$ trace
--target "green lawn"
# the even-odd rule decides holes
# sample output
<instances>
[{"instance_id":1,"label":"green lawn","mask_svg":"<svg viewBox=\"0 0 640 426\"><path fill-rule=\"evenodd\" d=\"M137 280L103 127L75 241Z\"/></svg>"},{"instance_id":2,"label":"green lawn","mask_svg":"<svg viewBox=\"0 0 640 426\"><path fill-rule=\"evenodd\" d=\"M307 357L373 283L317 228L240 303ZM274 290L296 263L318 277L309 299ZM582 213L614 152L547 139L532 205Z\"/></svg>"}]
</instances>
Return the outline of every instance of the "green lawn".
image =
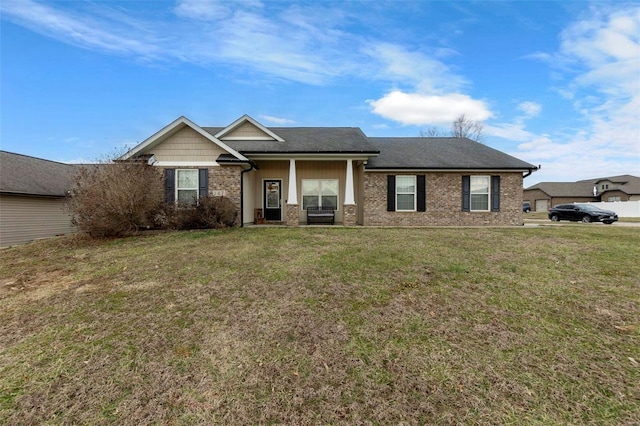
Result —
<instances>
[{"instance_id":1,"label":"green lawn","mask_svg":"<svg viewBox=\"0 0 640 426\"><path fill-rule=\"evenodd\" d=\"M640 412L640 229L591 225L562 227L462 229L258 228L161 234L110 241L89 241L76 238L54 239L0 251L0 424L177 424L639 424Z\"/></svg>"}]
</instances>

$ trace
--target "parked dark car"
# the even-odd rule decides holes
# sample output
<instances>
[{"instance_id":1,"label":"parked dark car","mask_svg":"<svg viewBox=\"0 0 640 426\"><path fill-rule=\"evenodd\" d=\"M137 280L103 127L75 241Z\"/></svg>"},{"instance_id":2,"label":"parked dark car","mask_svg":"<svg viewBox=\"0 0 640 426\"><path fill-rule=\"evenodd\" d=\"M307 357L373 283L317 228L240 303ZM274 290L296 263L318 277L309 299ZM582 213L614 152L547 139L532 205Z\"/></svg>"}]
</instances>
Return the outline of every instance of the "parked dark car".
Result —
<instances>
[{"instance_id":1,"label":"parked dark car","mask_svg":"<svg viewBox=\"0 0 640 426\"><path fill-rule=\"evenodd\" d=\"M522 211L525 213L529 213L531 211L531 207L529 202L524 202L522 207Z\"/></svg>"},{"instance_id":2,"label":"parked dark car","mask_svg":"<svg viewBox=\"0 0 640 426\"><path fill-rule=\"evenodd\" d=\"M551 208L548 212L548 216L550 220L556 222L562 220L577 221L581 221L585 223L594 222L602 222L606 224L611 224L619 219L615 212L601 209L595 206L588 204L561 204Z\"/></svg>"}]
</instances>

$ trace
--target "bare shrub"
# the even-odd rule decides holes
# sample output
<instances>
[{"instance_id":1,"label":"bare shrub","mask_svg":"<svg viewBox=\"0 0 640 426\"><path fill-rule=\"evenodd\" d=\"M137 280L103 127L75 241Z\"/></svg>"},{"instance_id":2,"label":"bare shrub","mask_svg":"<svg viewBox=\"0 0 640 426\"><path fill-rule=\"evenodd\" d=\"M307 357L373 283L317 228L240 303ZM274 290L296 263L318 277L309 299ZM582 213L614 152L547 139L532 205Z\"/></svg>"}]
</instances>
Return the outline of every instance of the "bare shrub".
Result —
<instances>
[{"instance_id":1,"label":"bare shrub","mask_svg":"<svg viewBox=\"0 0 640 426\"><path fill-rule=\"evenodd\" d=\"M114 237L126 235L155 226L164 201L164 190L161 170L140 162L106 162L99 164L82 167L73 179L73 186L66 206L72 215L74 224L82 231L94 237Z\"/></svg>"},{"instance_id":2,"label":"bare shrub","mask_svg":"<svg viewBox=\"0 0 640 426\"><path fill-rule=\"evenodd\" d=\"M206 228L222 228L235 226L237 224L238 214L236 207L230 199L225 197L203 197L196 208L201 222Z\"/></svg>"},{"instance_id":3,"label":"bare shrub","mask_svg":"<svg viewBox=\"0 0 640 426\"><path fill-rule=\"evenodd\" d=\"M236 207L230 199L223 197L211 197L207 196L199 199L197 206L174 205L167 205L162 214L163 227L170 229L216 229L236 226L238 223L238 214Z\"/></svg>"}]
</instances>

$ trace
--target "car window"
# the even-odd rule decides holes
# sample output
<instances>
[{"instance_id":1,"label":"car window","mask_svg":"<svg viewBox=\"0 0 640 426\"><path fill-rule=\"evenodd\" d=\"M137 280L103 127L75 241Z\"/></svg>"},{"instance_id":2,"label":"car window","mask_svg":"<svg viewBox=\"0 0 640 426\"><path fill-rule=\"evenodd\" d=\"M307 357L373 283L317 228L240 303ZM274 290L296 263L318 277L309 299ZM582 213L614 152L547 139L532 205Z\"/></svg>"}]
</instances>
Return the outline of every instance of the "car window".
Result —
<instances>
[{"instance_id":1,"label":"car window","mask_svg":"<svg viewBox=\"0 0 640 426\"><path fill-rule=\"evenodd\" d=\"M581 210L588 211L599 211L600 209L594 206L586 204L580 204L582 205L577 205L579 206Z\"/></svg>"}]
</instances>

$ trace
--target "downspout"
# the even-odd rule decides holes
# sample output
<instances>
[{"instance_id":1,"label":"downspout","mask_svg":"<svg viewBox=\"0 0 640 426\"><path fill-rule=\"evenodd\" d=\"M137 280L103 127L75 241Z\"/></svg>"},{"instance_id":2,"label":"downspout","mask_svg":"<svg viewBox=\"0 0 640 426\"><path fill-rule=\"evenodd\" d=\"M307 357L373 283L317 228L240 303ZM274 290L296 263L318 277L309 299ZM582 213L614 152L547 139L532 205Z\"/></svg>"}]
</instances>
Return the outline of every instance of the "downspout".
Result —
<instances>
[{"instance_id":1,"label":"downspout","mask_svg":"<svg viewBox=\"0 0 640 426\"><path fill-rule=\"evenodd\" d=\"M539 170L541 168L540 164L538 167L533 167L535 168L528 169L528 171L523 177L523 179L529 176L535 171Z\"/></svg>"},{"instance_id":2,"label":"downspout","mask_svg":"<svg viewBox=\"0 0 640 426\"><path fill-rule=\"evenodd\" d=\"M240 216L240 227L244 227L244 174L253 170L258 170L257 166L254 162L250 161L249 162L249 168L241 171L241 190L240 197L241 195L240 204L241 209Z\"/></svg>"}]
</instances>

